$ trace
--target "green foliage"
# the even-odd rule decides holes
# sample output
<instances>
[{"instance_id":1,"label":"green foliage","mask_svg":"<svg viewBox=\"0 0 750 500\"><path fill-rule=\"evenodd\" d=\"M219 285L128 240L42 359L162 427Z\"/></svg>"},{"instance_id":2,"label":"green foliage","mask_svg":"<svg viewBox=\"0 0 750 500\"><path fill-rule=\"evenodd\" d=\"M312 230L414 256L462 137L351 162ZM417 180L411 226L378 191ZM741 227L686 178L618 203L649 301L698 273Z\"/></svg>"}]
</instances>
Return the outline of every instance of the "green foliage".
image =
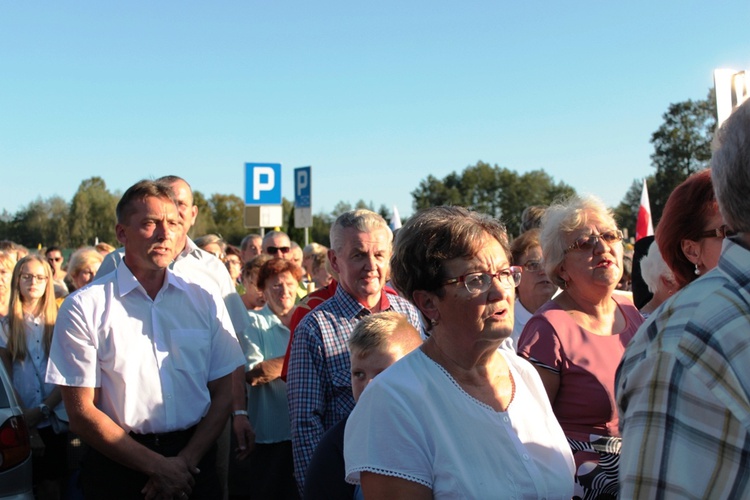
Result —
<instances>
[{"instance_id":1,"label":"green foliage","mask_svg":"<svg viewBox=\"0 0 750 500\"><path fill-rule=\"evenodd\" d=\"M200 191L194 191L193 194L194 203L198 208L198 215L195 223L188 234L193 239L206 234L215 234L219 232L213 217L212 208L209 202Z\"/></svg>"},{"instance_id":2,"label":"green foliage","mask_svg":"<svg viewBox=\"0 0 750 500\"><path fill-rule=\"evenodd\" d=\"M210 212L215 223L218 234L221 234L223 239L227 242L235 245L239 245L243 237L248 233L244 225L244 202L240 197L233 195L213 194L209 200Z\"/></svg>"},{"instance_id":3,"label":"green foliage","mask_svg":"<svg viewBox=\"0 0 750 500\"><path fill-rule=\"evenodd\" d=\"M716 125L715 91L711 88L706 99L697 101L689 100L670 105L663 116L664 123L652 135L651 142L654 146L654 152L651 156L652 164L655 170L653 187L649 185L650 204L655 226L660 218L665 204L672 191L690 175L701 170L709 167L711 155L711 143Z\"/></svg>"},{"instance_id":4,"label":"green foliage","mask_svg":"<svg viewBox=\"0 0 750 500\"><path fill-rule=\"evenodd\" d=\"M462 173L451 172L442 181L430 175L411 193L414 200L414 208L418 210L432 206L447 205L464 206L502 220L507 226L509 233L516 235L520 232L521 214L528 205L548 205L555 199L575 194L575 190L562 182L555 183L553 178L541 169L520 174L511 170L480 161L475 165L466 167Z\"/></svg>"},{"instance_id":5,"label":"green foliage","mask_svg":"<svg viewBox=\"0 0 750 500\"><path fill-rule=\"evenodd\" d=\"M115 225L116 218L115 209L118 199L108 191L104 180L98 176L82 181L71 203L68 222L70 237L69 246L76 247L87 245L94 245L97 239L112 244L116 244Z\"/></svg>"}]
</instances>

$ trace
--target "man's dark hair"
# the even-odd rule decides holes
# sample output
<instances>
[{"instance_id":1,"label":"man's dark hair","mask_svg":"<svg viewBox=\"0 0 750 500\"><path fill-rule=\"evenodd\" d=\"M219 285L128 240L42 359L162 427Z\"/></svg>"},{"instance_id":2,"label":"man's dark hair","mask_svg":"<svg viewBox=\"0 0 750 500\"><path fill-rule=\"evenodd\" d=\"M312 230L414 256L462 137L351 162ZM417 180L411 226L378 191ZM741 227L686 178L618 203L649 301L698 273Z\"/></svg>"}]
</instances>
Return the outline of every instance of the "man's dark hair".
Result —
<instances>
[{"instance_id":1,"label":"man's dark hair","mask_svg":"<svg viewBox=\"0 0 750 500\"><path fill-rule=\"evenodd\" d=\"M147 180L141 180L126 190L116 206L116 210L117 222L121 224L127 223L127 219L136 211L132 205L134 201L140 201L148 197L166 198L172 201L176 206L177 202L172 189L169 184L161 181Z\"/></svg>"}]
</instances>

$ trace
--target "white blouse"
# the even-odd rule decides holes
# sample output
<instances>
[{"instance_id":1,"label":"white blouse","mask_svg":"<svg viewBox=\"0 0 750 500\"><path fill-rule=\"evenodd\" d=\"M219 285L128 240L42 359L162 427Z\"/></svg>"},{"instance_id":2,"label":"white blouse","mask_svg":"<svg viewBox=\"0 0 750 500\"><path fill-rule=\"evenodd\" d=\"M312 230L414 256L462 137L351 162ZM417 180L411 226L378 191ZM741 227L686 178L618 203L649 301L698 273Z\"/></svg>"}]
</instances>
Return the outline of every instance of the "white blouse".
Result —
<instances>
[{"instance_id":1,"label":"white blouse","mask_svg":"<svg viewBox=\"0 0 750 500\"><path fill-rule=\"evenodd\" d=\"M497 411L467 394L443 368L417 349L382 373L369 384L348 420L345 435L346 480L357 484L362 471L397 477L419 483L432 489L434 498L513 498L570 499L573 493L574 479L574 462L568 443L553 413L538 373L528 362L505 350L500 351L507 361L516 385L515 395L506 412Z\"/></svg>"}]
</instances>

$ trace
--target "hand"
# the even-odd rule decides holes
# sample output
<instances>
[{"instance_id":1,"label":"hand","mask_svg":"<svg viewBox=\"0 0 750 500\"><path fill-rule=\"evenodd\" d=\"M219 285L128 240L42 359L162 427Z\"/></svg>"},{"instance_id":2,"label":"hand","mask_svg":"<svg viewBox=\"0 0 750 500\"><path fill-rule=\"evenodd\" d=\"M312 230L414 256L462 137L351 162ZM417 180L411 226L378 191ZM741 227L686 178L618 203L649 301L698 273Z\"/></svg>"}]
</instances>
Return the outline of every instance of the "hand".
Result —
<instances>
[{"instance_id":1,"label":"hand","mask_svg":"<svg viewBox=\"0 0 750 500\"><path fill-rule=\"evenodd\" d=\"M144 487L141 491L145 496L146 500L160 499L185 498L189 497L192 491L192 487L195 483L194 475L200 472L198 468L190 465L186 459L180 456L174 457L165 457L156 471L152 474Z\"/></svg>"},{"instance_id":2,"label":"hand","mask_svg":"<svg viewBox=\"0 0 750 500\"><path fill-rule=\"evenodd\" d=\"M248 457L250 453L254 450L255 444L255 432L247 416L241 415L232 417L232 422L233 430L237 443L237 447L235 450L237 460L243 460Z\"/></svg>"},{"instance_id":3,"label":"hand","mask_svg":"<svg viewBox=\"0 0 750 500\"><path fill-rule=\"evenodd\" d=\"M39 407L33 407L35 408L27 409L23 410L23 415L27 425L30 428L36 428L38 424L42 421L42 416L41 411Z\"/></svg>"}]
</instances>

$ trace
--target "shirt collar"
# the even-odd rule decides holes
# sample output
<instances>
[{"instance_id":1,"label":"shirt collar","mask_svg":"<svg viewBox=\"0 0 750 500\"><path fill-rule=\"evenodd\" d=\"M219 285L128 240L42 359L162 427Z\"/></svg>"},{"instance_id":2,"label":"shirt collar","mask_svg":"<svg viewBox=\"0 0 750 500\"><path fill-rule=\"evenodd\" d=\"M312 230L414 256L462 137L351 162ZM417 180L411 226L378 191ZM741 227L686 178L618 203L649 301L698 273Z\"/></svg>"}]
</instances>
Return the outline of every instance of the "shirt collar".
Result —
<instances>
[{"instance_id":1,"label":"shirt collar","mask_svg":"<svg viewBox=\"0 0 750 500\"><path fill-rule=\"evenodd\" d=\"M116 267L116 279L119 292L121 297L127 295L135 289L140 287L143 291L143 288L127 266L124 260ZM185 289L185 282L177 277L172 271L171 268L166 268L166 277L159 293L169 286L174 286L183 290Z\"/></svg>"},{"instance_id":2,"label":"shirt collar","mask_svg":"<svg viewBox=\"0 0 750 500\"><path fill-rule=\"evenodd\" d=\"M340 303L342 310L347 316L352 318L356 317L360 317L371 313L371 310L363 305L355 298L350 293L349 295L339 283L334 294L335 299ZM385 311L390 309L390 303L384 289L381 290L380 303L380 311Z\"/></svg>"}]
</instances>

